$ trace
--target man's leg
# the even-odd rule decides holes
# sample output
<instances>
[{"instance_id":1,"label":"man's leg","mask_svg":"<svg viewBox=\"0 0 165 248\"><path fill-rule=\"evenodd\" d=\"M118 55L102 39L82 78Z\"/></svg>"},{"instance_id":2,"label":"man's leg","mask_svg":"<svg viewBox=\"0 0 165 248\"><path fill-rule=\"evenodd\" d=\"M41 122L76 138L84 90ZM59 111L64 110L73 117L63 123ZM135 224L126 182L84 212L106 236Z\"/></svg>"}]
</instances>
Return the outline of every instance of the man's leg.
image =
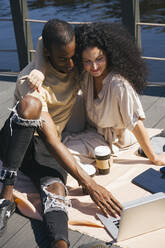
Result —
<instances>
[{"instance_id":1,"label":"man's leg","mask_svg":"<svg viewBox=\"0 0 165 248\"><path fill-rule=\"evenodd\" d=\"M36 127L38 127L40 122L41 106L40 101L36 98L30 96L26 96L25 98L21 100L5 123L4 127L0 131L1 133L0 148L2 151L0 152L2 161L3 161L3 166L0 172L0 180L3 184L3 186L0 198L0 237L5 229L8 219L15 209L15 205L13 202L13 189L14 185L17 175L17 171L21 166L25 154L33 136Z\"/></svg>"},{"instance_id":2,"label":"man's leg","mask_svg":"<svg viewBox=\"0 0 165 248\"><path fill-rule=\"evenodd\" d=\"M68 234L68 223L67 208L69 204L69 202L67 198L67 191L66 187L63 183L59 178L58 178L45 177L40 179L41 185L41 196L43 204L44 218L44 220L48 229L48 233L51 243L51 248L65 248L69 247Z\"/></svg>"}]
</instances>

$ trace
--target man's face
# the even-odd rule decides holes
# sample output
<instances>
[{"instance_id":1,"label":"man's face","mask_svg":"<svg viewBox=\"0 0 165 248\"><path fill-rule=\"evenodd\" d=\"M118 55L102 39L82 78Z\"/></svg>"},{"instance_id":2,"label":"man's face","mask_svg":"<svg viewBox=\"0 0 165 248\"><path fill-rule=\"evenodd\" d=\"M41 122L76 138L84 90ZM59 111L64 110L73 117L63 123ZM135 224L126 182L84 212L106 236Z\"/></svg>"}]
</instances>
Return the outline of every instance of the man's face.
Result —
<instances>
[{"instance_id":1,"label":"man's face","mask_svg":"<svg viewBox=\"0 0 165 248\"><path fill-rule=\"evenodd\" d=\"M52 45L51 52L49 52L47 53L51 63L53 67L57 70L61 72L66 73L70 72L73 68L74 66L73 57L75 54L75 47L76 45L75 40L75 36L72 41L68 44L66 46Z\"/></svg>"}]
</instances>

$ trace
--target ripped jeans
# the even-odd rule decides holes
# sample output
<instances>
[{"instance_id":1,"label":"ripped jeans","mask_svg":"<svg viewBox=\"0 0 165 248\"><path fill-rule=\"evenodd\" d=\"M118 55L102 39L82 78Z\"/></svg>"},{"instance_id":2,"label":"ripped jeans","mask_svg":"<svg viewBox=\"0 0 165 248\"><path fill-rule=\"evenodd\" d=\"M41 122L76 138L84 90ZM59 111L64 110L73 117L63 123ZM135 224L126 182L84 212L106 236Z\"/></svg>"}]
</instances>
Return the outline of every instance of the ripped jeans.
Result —
<instances>
[{"instance_id":1,"label":"ripped jeans","mask_svg":"<svg viewBox=\"0 0 165 248\"><path fill-rule=\"evenodd\" d=\"M28 147L31 141L34 134L34 132L36 128L41 126L41 120L27 120L20 117L19 117L16 109L17 105L12 109L12 111L9 117L6 121L3 127L0 131L0 158L3 162L3 168L0 174L0 180L9 185L14 185L15 180L17 175L17 171L21 166L23 160Z\"/></svg>"},{"instance_id":2,"label":"ripped jeans","mask_svg":"<svg viewBox=\"0 0 165 248\"><path fill-rule=\"evenodd\" d=\"M44 220L46 224L48 232L48 235L51 241L65 240L69 247L68 232L68 223L67 208L69 204L67 197L67 190L65 185L66 181L67 174L65 170L58 164L56 160L49 152L46 147L44 143L39 136L35 136L34 133L37 129L41 127L42 121L40 120L28 120L21 118L18 116L16 108L14 108L8 119L6 121L3 127L0 131L0 158L3 162L3 166L0 172L0 181L7 185L14 185L15 181L17 178L17 172L19 168L24 174L30 177L37 187L41 194L41 198L43 203L43 210ZM61 183L65 189L66 195L65 197L60 196L47 192L46 186L57 181Z\"/></svg>"}]
</instances>

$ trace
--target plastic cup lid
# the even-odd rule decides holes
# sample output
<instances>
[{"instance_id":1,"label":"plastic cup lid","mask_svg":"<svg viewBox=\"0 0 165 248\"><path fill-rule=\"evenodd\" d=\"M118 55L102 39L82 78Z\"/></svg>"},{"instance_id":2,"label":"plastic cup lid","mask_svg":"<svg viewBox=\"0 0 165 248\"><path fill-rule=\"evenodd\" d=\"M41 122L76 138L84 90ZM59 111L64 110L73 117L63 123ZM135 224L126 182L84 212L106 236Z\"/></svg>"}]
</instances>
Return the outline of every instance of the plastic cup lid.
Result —
<instances>
[{"instance_id":1,"label":"plastic cup lid","mask_svg":"<svg viewBox=\"0 0 165 248\"><path fill-rule=\"evenodd\" d=\"M93 176L96 172L96 168L94 166L90 164L83 164L79 162L78 163L81 167L89 176Z\"/></svg>"},{"instance_id":2,"label":"plastic cup lid","mask_svg":"<svg viewBox=\"0 0 165 248\"><path fill-rule=\"evenodd\" d=\"M111 152L109 147L107 146L97 146L95 149L95 155L99 157L100 156L101 157L109 155Z\"/></svg>"}]
</instances>

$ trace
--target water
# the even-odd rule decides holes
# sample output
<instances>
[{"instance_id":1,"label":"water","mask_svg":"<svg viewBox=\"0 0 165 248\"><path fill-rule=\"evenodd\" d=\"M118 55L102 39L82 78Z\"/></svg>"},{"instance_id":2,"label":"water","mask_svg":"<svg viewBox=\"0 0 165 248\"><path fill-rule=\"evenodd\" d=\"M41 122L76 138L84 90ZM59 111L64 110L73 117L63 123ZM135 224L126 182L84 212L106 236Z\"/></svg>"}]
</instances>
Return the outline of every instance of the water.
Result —
<instances>
[{"instance_id":1,"label":"water","mask_svg":"<svg viewBox=\"0 0 165 248\"><path fill-rule=\"evenodd\" d=\"M85 21L102 21L121 22L120 0L71 0L27 0L29 15L30 18L35 19L47 20L54 17L68 21L78 21L76 22ZM142 40L142 50L144 56L148 56L165 57L165 28L157 27L148 28L143 26L141 34ZM140 3L141 21L159 23L165 23L165 0L141 0ZM15 37L14 36L13 26L11 22L0 22L0 28L1 32L0 39L0 49L16 49ZM165 75L164 71L165 65L165 61L147 61L149 69L149 81L161 82L165 82ZM19 71L18 58L16 52L8 53L2 52L0 58L0 70L3 71ZM0 18L9 18L11 17L9 1L4 0L0 0ZM31 23L31 27L34 47L35 49L37 38L41 33L44 24Z\"/></svg>"}]
</instances>

